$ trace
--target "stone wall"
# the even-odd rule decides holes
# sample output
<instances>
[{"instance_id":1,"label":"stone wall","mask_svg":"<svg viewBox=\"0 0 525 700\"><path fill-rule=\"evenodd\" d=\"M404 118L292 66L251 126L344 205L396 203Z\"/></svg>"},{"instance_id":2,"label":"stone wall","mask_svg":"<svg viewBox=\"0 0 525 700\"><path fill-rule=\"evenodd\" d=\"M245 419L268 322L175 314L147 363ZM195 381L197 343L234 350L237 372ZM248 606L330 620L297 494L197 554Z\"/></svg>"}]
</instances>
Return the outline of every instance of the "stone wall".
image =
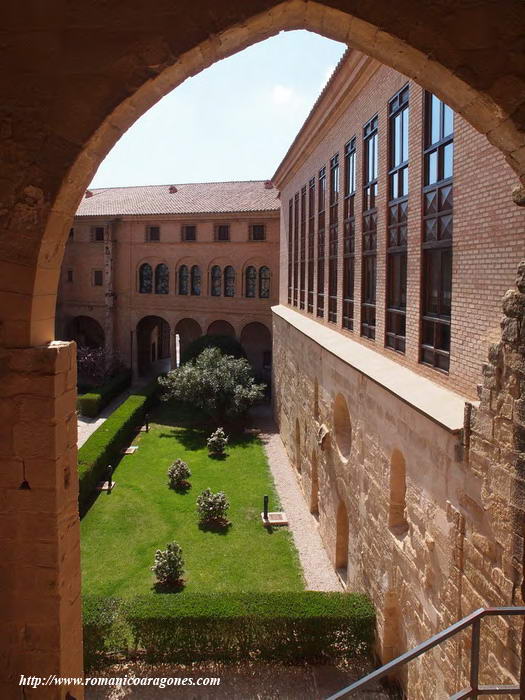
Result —
<instances>
[{"instance_id":1,"label":"stone wall","mask_svg":"<svg viewBox=\"0 0 525 700\"><path fill-rule=\"evenodd\" d=\"M466 403L464 430L451 432L351 366L352 340L348 340L346 363L274 313L274 403L280 431L308 503L318 503L319 530L335 567L342 541L348 537L348 567L341 572L351 590L367 591L377 608L378 652L385 662L480 607L520 604L523 554L525 426L522 394L525 384L525 262L520 265L517 290L505 294L502 341L491 347L488 364L484 365L479 407ZM401 676L411 700L445 697L467 685L470 641L466 632L408 666ZM515 682L519 669L519 623L496 617L482 624L482 682ZM340 536L341 508L347 512L347 532ZM346 404L348 421L339 416ZM318 495L311 493L318 482Z\"/></svg>"}]
</instances>

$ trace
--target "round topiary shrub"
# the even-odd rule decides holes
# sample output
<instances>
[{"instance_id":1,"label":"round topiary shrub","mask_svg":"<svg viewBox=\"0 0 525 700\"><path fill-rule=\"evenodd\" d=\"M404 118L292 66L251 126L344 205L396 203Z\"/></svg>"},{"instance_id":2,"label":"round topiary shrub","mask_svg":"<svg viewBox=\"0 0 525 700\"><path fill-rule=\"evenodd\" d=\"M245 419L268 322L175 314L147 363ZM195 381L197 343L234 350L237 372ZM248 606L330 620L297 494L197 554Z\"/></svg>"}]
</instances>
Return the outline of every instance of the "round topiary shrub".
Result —
<instances>
[{"instance_id":1,"label":"round topiary shrub","mask_svg":"<svg viewBox=\"0 0 525 700\"><path fill-rule=\"evenodd\" d=\"M224 492L213 493L208 487L199 496L197 500L197 510L202 524L211 524L223 526L229 524L226 517L230 504Z\"/></svg>"},{"instance_id":2,"label":"round topiary shrub","mask_svg":"<svg viewBox=\"0 0 525 700\"><path fill-rule=\"evenodd\" d=\"M222 354L232 356L237 359L246 358L246 354L241 344L234 337L223 335L204 335L191 342L183 351L181 355L181 364L184 364L194 359L200 355L202 351L208 348L218 348Z\"/></svg>"},{"instance_id":3,"label":"round topiary shrub","mask_svg":"<svg viewBox=\"0 0 525 700\"><path fill-rule=\"evenodd\" d=\"M224 457L226 447L228 443L228 437L222 427L218 427L216 431L213 432L207 440L207 445L210 456L217 457Z\"/></svg>"},{"instance_id":4,"label":"round topiary shrub","mask_svg":"<svg viewBox=\"0 0 525 700\"><path fill-rule=\"evenodd\" d=\"M178 586L183 584L184 564L181 547L175 542L167 543L166 550L157 550L155 554L155 560L154 564L151 568L155 575L158 583L171 586Z\"/></svg>"},{"instance_id":5,"label":"round topiary shrub","mask_svg":"<svg viewBox=\"0 0 525 700\"><path fill-rule=\"evenodd\" d=\"M179 458L169 467L167 474L168 474L168 486L171 488L176 490L187 489L190 485L188 480L191 476L191 472L187 464Z\"/></svg>"}]
</instances>

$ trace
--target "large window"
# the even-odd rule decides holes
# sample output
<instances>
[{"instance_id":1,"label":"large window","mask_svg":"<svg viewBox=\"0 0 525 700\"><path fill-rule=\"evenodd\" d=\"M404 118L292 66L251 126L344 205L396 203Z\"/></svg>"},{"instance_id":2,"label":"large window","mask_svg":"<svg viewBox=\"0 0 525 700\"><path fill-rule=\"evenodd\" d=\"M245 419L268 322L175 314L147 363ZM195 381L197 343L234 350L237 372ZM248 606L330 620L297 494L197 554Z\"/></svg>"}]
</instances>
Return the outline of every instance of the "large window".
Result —
<instances>
[{"instance_id":1,"label":"large window","mask_svg":"<svg viewBox=\"0 0 525 700\"><path fill-rule=\"evenodd\" d=\"M211 269L211 296L221 296L222 286L222 274L220 266L214 265Z\"/></svg>"},{"instance_id":2,"label":"large window","mask_svg":"<svg viewBox=\"0 0 525 700\"><path fill-rule=\"evenodd\" d=\"M259 270L259 297L266 299L270 297L270 269L266 266L262 266Z\"/></svg>"},{"instance_id":3,"label":"large window","mask_svg":"<svg viewBox=\"0 0 525 700\"><path fill-rule=\"evenodd\" d=\"M180 265L178 273L178 291L179 295L189 295L189 270L187 265Z\"/></svg>"},{"instance_id":4,"label":"large window","mask_svg":"<svg viewBox=\"0 0 525 700\"><path fill-rule=\"evenodd\" d=\"M233 266L227 265L224 270L224 297L234 297L235 293L235 271Z\"/></svg>"},{"instance_id":5,"label":"large window","mask_svg":"<svg viewBox=\"0 0 525 700\"><path fill-rule=\"evenodd\" d=\"M362 296L361 319L361 335L375 340L376 314L377 251L377 208L376 203L378 186L377 182L378 172L378 117L376 116L365 125L363 133L363 144L364 148L363 161L363 221L362 244Z\"/></svg>"},{"instance_id":6,"label":"large window","mask_svg":"<svg viewBox=\"0 0 525 700\"><path fill-rule=\"evenodd\" d=\"M389 166L388 183L389 193L388 214L386 287L387 293L386 328L385 345L399 352L405 352L406 336L407 247L408 195L409 86L405 87L389 101Z\"/></svg>"},{"instance_id":7,"label":"large window","mask_svg":"<svg viewBox=\"0 0 525 700\"><path fill-rule=\"evenodd\" d=\"M299 299L300 310L305 308L305 283L306 261L305 259L306 253L306 185L301 188L300 205L300 249L299 253L300 259Z\"/></svg>"},{"instance_id":8,"label":"large window","mask_svg":"<svg viewBox=\"0 0 525 700\"><path fill-rule=\"evenodd\" d=\"M450 339L452 272L453 198L453 111L433 94L425 93L425 131L422 246L423 250L422 319L421 361L441 370L448 371L450 358Z\"/></svg>"},{"instance_id":9,"label":"large window","mask_svg":"<svg viewBox=\"0 0 525 700\"><path fill-rule=\"evenodd\" d=\"M296 193L294 197L293 224L293 305L298 306L298 295L299 273L299 193Z\"/></svg>"},{"instance_id":10,"label":"large window","mask_svg":"<svg viewBox=\"0 0 525 700\"><path fill-rule=\"evenodd\" d=\"M153 289L153 271L151 265L147 263L143 263L139 269L139 293L152 293Z\"/></svg>"},{"instance_id":11,"label":"large window","mask_svg":"<svg viewBox=\"0 0 525 700\"><path fill-rule=\"evenodd\" d=\"M340 179L339 156L337 153L330 161L330 178L329 201L329 254L328 277L328 320L335 323L337 319L337 278L338 256L338 215L339 195Z\"/></svg>"},{"instance_id":12,"label":"large window","mask_svg":"<svg viewBox=\"0 0 525 700\"><path fill-rule=\"evenodd\" d=\"M191 295L198 296L201 294L201 272L199 266L193 265L191 269Z\"/></svg>"},{"instance_id":13,"label":"large window","mask_svg":"<svg viewBox=\"0 0 525 700\"><path fill-rule=\"evenodd\" d=\"M308 277L307 286L308 290L307 295L307 311L313 314L314 304L314 260L315 238L315 178L311 178L309 182L308 191Z\"/></svg>"},{"instance_id":14,"label":"large window","mask_svg":"<svg viewBox=\"0 0 525 700\"><path fill-rule=\"evenodd\" d=\"M163 263L160 264L155 267L155 294L169 294L169 270L167 265Z\"/></svg>"},{"instance_id":15,"label":"large window","mask_svg":"<svg viewBox=\"0 0 525 700\"><path fill-rule=\"evenodd\" d=\"M290 197L288 209L288 304L291 305L293 298L293 198Z\"/></svg>"},{"instance_id":16,"label":"large window","mask_svg":"<svg viewBox=\"0 0 525 700\"><path fill-rule=\"evenodd\" d=\"M247 266L245 273L245 296L249 298L256 298L257 276L257 272L255 266Z\"/></svg>"},{"instance_id":17,"label":"large window","mask_svg":"<svg viewBox=\"0 0 525 700\"><path fill-rule=\"evenodd\" d=\"M325 224L326 214L325 210L326 204L326 168L324 167L319 171L318 180L318 247L317 270L317 316L321 318L324 317L324 295L325 273Z\"/></svg>"},{"instance_id":18,"label":"large window","mask_svg":"<svg viewBox=\"0 0 525 700\"><path fill-rule=\"evenodd\" d=\"M357 180L356 165L356 138L354 137L345 145L344 172L344 210L343 214L344 220L343 243L343 312L342 323L343 327L350 330L354 330L354 291L355 269L355 197Z\"/></svg>"}]
</instances>

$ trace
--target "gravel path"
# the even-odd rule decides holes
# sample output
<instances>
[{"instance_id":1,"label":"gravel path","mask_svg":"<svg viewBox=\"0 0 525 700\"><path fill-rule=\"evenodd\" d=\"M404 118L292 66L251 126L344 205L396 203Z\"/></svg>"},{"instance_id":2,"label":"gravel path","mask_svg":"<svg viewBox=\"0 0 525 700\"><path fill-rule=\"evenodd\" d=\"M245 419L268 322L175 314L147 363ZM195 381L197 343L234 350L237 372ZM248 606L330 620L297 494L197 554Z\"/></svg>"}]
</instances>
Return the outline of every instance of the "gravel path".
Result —
<instances>
[{"instance_id":1,"label":"gravel path","mask_svg":"<svg viewBox=\"0 0 525 700\"><path fill-rule=\"evenodd\" d=\"M298 552L308 590L329 591L342 591L343 589L325 550L318 529L317 522L310 512L297 479L296 472L289 462L286 451L275 425L269 405L263 405L252 413L253 424L259 434L265 450L281 504L288 518L295 545Z\"/></svg>"}]
</instances>

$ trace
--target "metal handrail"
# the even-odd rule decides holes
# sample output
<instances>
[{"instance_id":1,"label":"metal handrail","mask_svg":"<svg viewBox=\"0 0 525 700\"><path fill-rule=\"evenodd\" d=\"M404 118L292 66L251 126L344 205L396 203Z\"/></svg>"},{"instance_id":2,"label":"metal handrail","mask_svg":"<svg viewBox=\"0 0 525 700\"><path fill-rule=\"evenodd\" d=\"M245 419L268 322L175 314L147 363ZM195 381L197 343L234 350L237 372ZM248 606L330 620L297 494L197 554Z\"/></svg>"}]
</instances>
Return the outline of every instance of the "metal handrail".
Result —
<instances>
[{"instance_id":1,"label":"metal handrail","mask_svg":"<svg viewBox=\"0 0 525 700\"><path fill-rule=\"evenodd\" d=\"M451 696L448 700L461 700L465 698L473 698L477 699L479 695L520 695L520 686L498 685L488 686L479 684L480 623L483 617L494 616L506 616L525 615L525 606L513 606L511 607L492 607L479 609L401 655L355 682L332 695L325 700L337 700L349 696L372 681L376 681L398 669L398 668L445 641L468 627L472 626L472 636L470 670L470 686Z\"/></svg>"}]
</instances>

